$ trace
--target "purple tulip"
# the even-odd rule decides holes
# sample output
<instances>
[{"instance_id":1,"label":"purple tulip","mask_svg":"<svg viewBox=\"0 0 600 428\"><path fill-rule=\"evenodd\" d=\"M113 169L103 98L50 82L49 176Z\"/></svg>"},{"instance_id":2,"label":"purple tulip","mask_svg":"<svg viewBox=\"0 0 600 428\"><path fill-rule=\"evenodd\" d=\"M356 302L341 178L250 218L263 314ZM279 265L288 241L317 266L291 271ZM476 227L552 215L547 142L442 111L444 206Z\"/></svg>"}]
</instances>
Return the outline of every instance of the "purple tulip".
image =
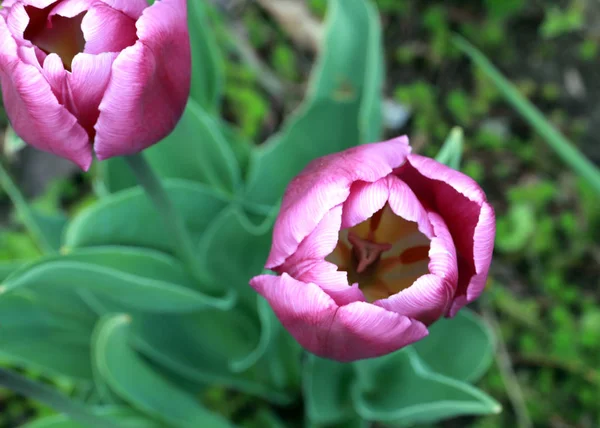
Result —
<instances>
[{"instance_id":1,"label":"purple tulip","mask_svg":"<svg viewBox=\"0 0 600 428\"><path fill-rule=\"evenodd\" d=\"M350 361L387 354L421 339L428 334L427 326L443 316L454 316L461 307L477 298L484 289L492 256L495 231L494 213L480 187L469 177L429 158L412 154L406 136L389 141L361 146L314 160L289 185L284 196L280 213L275 224L272 248L265 266L281 275L259 275L249 282L270 304L282 323L303 347L320 356L341 361Z\"/></svg>"},{"instance_id":2,"label":"purple tulip","mask_svg":"<svg viewBox=\"0 0 600 428\"><path fill-rule=\"evenodd\" d=\"M150 7L145 0L4 0L0 14L0 78L6 111L16 133L27 143L73 161L86 171L91 164L94 151L100 160L138 152L156 143L170 133L181 116L189 94L191 62L185 0L160 0Z\"/></svg>"}]
</instances>

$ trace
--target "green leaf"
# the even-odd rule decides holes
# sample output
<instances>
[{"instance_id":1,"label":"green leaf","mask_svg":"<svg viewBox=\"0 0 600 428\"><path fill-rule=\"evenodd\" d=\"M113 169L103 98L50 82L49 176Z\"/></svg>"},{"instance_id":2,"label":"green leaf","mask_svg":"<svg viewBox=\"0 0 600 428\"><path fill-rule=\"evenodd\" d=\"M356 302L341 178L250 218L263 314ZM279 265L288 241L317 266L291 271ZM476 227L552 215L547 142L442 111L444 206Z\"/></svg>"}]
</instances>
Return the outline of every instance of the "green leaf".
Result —
<instances>
[{"instance_id":1,"label":"green leaf","mask_svg":"<svg viewBox=\"0 0 600 428\"><path fill-rule=\"evenodd\" d=\"M304 395L306 402L307 419L314 425L342 423L356 415L352 406L351 391L354 375L352 365L325 359L309 354L304 367Z\"/></svg>"},{"instance_id":2,"label":"green leaf","mask_svg":"<svg viewBox=\"0 0 600 428\"><path fill-rule=\"evenodd\" d=\"M375 359L362 361L355 364L358 380L352 391L356 411L366 420L376 421L396 426L410 426L420 423L430 423L462 415L481 415L500 413L501 406L489 396L469 384L429 371L412 348L406 348L400 351Z\"/></svg>"},{"instance_id":3,"label":"green leaf","mask_svg":"<svg viewBox=\"0 0 600 428\"><path fill-rule=\"evenodd\" d=\"M54 250L58 251L60 248L63 234L68 222L67 216L61 213L51 215L43 213L37 210L33 209L32 212L33 217L44 235L48 243Z\"/></svg>"},{"instance_id":4,"label":"green leaf","mask_svg":"<svg viewBox=\"0 0 600 428\"><path fill-rule=\"evenodd\" d=\"M600 170L587 158L545 118L541 111L519 92L517 88L501 74L495 66L477 49L462 37L456 35L453 40L454 44L472 60L492 81L504 97L513 107L547 143L565 163L589 182L589 183L600 194Z\"/></svg>"},{"instance_id":5,"label":"green leaf","mask_svg":"<svg viewBox=\"0 0 600 428\"><path fill-rule=\"evenodd\" d=\"M460 170L460 163L462 158L463 148L463 130L459 127L454 127L451 131L437 155L436 160L456 170Z\"/></svg>"},{"instance_id":6,"label":"green leaf","mask_svg":"<svg viewBox=\"0 0 600 428\"><path fill-rule=\"evenodd\" d=\"M27 263L27 261L23 260L12 260L8 261L0 261L0 282L5 280L7 277Z\"/></svg>"},{"instance_id":7,"label":"green leaf","mask_svg":"<svg viewBox=\"0 0 600 428\"><path fill-rule=\"evenodd\" d=\"M20 288L52 290L56 292L85 290L102 296L131 309L152 312L183 312L195 310L212 305L218 306L222 301L195 291L193 282L184 272L180 264L172 258L163 254L148 250L113 247L94 249L59 257L51 257L25 267L11 275L4 283L3 294Z\"/></svg>"},{"instance_id":8,"label":"green leaf","mask_svg":"<svg viewBox=\"0 0 600 428\"><path fill-rule=\"evenodd\" d=\"M172 242L165 229L163 222L140 187L123 191L105 198L84 211L72 221L65 234L65 247L76 248L94 246L117 245L145 247L175 254ZM226 195L200 184L182 180L167 180L165 186L175 206L184 219L193 240L197 242L209 223L227 206L229 199Z\"/></svg>"},{"instance_id":9,"label":"green leaf","mask_svg":"<svg viewBox=\"0 0 600 428\"><path fill-rule=\"evenodd\" d=\"M93 336L93 360L100 375L115 393L135 407L146 413L176 426L185 427L192 427L203 426L213 428L227 427L231 425L219 416L202 407L196 398L180 389L158 373L131 348L131 319L125 315L117 315L104 318L99 323Z\"/></svg>"},{"instance_id":10,"label":"green leaf","mask_svg":"<svg viewBox=\"0 0 600 428\"><path fill-rule=\"evenodd\" d=\"M192 75L190 96L209 113L218 113L220 106L224 82L224 61L216 41L215 32L211 26L208 17L208 3L203 1L192 0L188 2L188 24L192 57Z\"/></svg>"},{"instance_id":11,"label":"green leaf","mask_svg":"<svg viewBox=\"0 0 600 428\"><path fill-rule=\"evenodd\" d=\"M230 140L234 135L217 117L209 114L193 99L189 99L182 117L173 131L165 139L144 151L144 155L157 174L164 179L179 179L208 184L232 194L240 185L241 181L240 169L234 148L239 151L237 140ZM136 186L137 182L126 163L122 159L116 158L100 163L102 181L107 191L113 193Z\"/></svg>"},{"instance_id":12,"label":"green leaf","mask_svg":"<svg viewBox=\"0 0 600 428\"><path fill-rule=\"evenodd\" d=\"M135 338L135 347L154 363L187 380L199 384L218 383L280 403L288 402L288 397L269 384L268 367L250 367L242 373L231 372L231 360L241 358L251 353L259 341L261 327L252 315L241 309L237 308L229 311L208 310L191 314L172 316L146 316L134 320ZM207 326L218 326L218 328L207 328Z\"/></svg>"},{"instance_id":13,"label":"green leaf","mask_svg":"<svg viewBox=\"0 0 600 428\"><path fill-rule=\"evenodd\" d=\"M271 230L277 210L273 210L261 225L257 226L251 223L238 207L232 207L223 211L206 230L198 247L198 257L203 267L222 283L224 287L235 289L239 294L250 306L255 307L256 293L249 285L249 281L252 277L261 273L271 245Z\"/></svg>"},{"instance_id":14,"label":"green leaf","mask_svg":"<svg viewBox=\"0 0 600 428\"><path fill-rule=\"evenodd\" d=\"M160 428L164 426L157 423L128 408L112 407L99 408L93 412L97 415L109 418L119 425L119 427L128 428ZM45 417L25 424L20 428L87 428L80 423L73 421L68 416L60 414Z\"/></svg>"},{"instance_id":15,"label":"green leaf","mask_svg":"<svg viewBox=\"0 0 600 428\"><path fill-rule=\"evenodd\" d=\"M99 174L100 180L98 184L103 191L107 193L115 193L133 187L137 185L136 179L125 161L122 157L116 157L101 162L95 163L99 169Z\"/></svg>"},{"instance_id":16,"label":"green leaf","mask_svg":"<svg viewBox=\"0 0 600 428\"><path fill-rule=\"evenodd\" d=\"M479 316L464 307L453 319L441 319L431 326L429 336L413 345L415 350L425 365L434 372L462 381L472 383L477 381L488 369L493 360L494 352L494 338L490 329ZM452 349L452 354L448 353L448 349Z\"/></svg>"},{"instance_id":17,"label":"green leaf","mask_svg":"<svg viewBox=\"0 0 600 428\"><path fill-rule=\"evenodd\" d=\"M360 144L378 139L381 131L381 88L383 72L380 37L380 28L377 14L371 3L365 0L331 0L327 21L324 48L312 74L307 98L297 113L287 121L282 131L263 145L257 147L252 154L249 165L247 198L257 204L274 205L281 197L287 184L296 175L313 159Z\"/></svg>"},{"instance_id":18,"label":"green leaf","mask_svg":"<svg viewBox=\"0 0 600 428\"><path fill-rule=\"evenodd\" d=\"M248 200L258 204L273 206L281 198L286 187L293 177L299 173L309 162L318 157L346 149L359 144L359 131L356 119L358 115L359 107L357 103L341 102L323 99L306 106L290 119L281 133L277 134L264 144L257 147L250 158L247 196Z\"/></svg>"},{"instance_id":19,"label":"green leaf","mask_svg":"<svg viewBox=\"0 0 600 428\"><path fill-rule=\"evenodd\" d=\"M192 99L189 100L183 115L173 132L158 144L148 149L144 153L151 165L162 178L177 178L206 183L225 191L232 192L238 187L241 181L238 164L230 144L223 135L219 119L210 115Z\"/></svg>"},{"instance_id":20,"label":"green leaf","mask_svg":"<svg viewBox=\"0 0 600 428\"><path fill-rule=\"evenodd\" d=\"M72 379L91 382L92 376L90 361L89 339L93 326L95 317L83 304L81 300L77 301L74 296L55 296L26 292L28 293L0 295L0 323L2 330L0 337L0 359L57 376L66 376Z\"/></svg>"}]
</instances>

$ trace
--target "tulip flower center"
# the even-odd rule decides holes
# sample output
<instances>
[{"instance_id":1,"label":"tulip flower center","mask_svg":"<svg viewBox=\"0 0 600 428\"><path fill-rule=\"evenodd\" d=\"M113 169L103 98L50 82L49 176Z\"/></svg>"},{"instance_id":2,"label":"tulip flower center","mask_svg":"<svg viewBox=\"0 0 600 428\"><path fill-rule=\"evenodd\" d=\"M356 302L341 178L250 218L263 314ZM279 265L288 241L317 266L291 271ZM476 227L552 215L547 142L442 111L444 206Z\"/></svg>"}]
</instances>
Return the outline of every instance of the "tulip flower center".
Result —
<instances>
[{"instance_id":1,"label":"tulip flower center","mask_svg":"<svg viewBox=\"0 0 600 428\"><path fill-rule=\"evenodd\" d=\"M414 222L408 221L394 214L388 204L367 220L349 229L340 231L338 243L334 251L325 260L337 265L339 271L347 271L349 284L358 283L366 299L370 302L388 297L400 291L409 287L421 276L428 273L430 240L418 230L418 225Z\"/></svg>"},{"instance_id":2,"label":"tulip flower center","mask_svg":"<svg viewBox=\"0 0 600 428\"><path fill-rule=\"evenodd\" d=\"M65 68L70 71L72 62L74 58L78 53L83 52L85 45L85 39L81 27L81 25L85 12L71 18L55 15L48 19L50 12L57 4L52 4L44 9L36 8L29 5L25 8L30 20L28 25L24 33L24 38L30 41L36 46L47 54L56 53L61 59Z\"/></svg>"}]
</instances>

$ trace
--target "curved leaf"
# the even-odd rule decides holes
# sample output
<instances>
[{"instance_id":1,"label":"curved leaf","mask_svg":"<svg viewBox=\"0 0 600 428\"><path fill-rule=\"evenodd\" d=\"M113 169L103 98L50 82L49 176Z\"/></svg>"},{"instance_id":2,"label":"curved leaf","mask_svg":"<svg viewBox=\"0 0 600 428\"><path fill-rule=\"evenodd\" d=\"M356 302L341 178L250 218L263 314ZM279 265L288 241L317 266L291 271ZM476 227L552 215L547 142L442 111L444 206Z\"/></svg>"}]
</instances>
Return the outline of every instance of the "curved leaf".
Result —
<instances>
[{"instance_id":1,"label":"curved leaf","mask_svg":"<svg viewBox=\"0 0 600 428\"><path fill-rule=\"evenodd\" d=\"M7 279L4 285L3 294L21 288L35 288L55 289L58 293L62 290L75 290L80 289L93 291L135 310L154 312L183 312L196 310L208 306L222 305L223 301L202 294L176 283L130 273L109 267L74 261L67 260L53 260L40 263L18 272Z\"/></svg>"},{"instance_id":2,"label":"curved leaf","mask_svg":"<svg viewBox=\"0 0 600 428\"><path fill-rule=\"evenodd\" d=\"M429 336L413 345L415 350L425 365L434 372L459 380L471 383L477 381L486 372L493 361L494 351L494 338L490 329L484 324L483 320L469 309L464 308L452 319L441 319L431 326ZM451 350L451 358L449 358L449 350Z\"/></svg>"},{"instance_id":3,"label":"curved leaf","mask_svg":"<svg viewBox=\"0 0 600 428\"><path fill-rule=\"evenodd\" d=\"M430 371L423 365L413 348L406 348L393 354L375 359L362 361L355 364L358 380L352 392L356 411L366 420L378 421L397 426L410 426L420 423L430 423L449 418L464 415L481 415L499 413L501 407L495 400L471 385Z\"/></svg>"},{"instance_id":4,"label":"curved leaf","mask_svg":"<svg viewBox=\"0 0 600 428\"><path fill-rule=\"evenodd\" d=\"M45 297L51 297L49 293L41 295L27 291L27 293L4 295L0 296L0 357L6 361L55 375L64 376L77 380L91 382L92 378L89 338L93 327L95 317L80 300L77 305L76 296L65 296L54 301Z\"/></svg>"},{"instance_id":5,"label":"curved leaf","mask_svg":"<svg viewBox=\"0 0 600 428\"><path fill-rule=\"evenodd\" d=\"M232 192L238 187L241 181L238 164L230 144L225 138L221 130L221 124L218 118L210 115L192 99L189 99L183 115L175 129L160 143L148 149L144 153L152 167L163 178L176 178L209 184L225 191Z\"/></svg>"},{"instance_id":6,"label":"curved leaf","mask_svg":"<svg viewBox=\"0 0 600 428\"><path fill-rule=\"evenodd\" d=\"M188 2L188 25L190 38L192 58L192 76L190 96L209 112L215 113L219 111L224 82L224 62L220 51L217 45L214 31L211 27L207 14L209 5L204 2L192 0Z\"/></svg>"},{"instance_id":7,"label":"curved leaf","mask_svg":"<svg viewBox=\"0 0 600 428\"><path fill-rule=\"evenodd\" d=\"M72 221L66 232L65 239L65 247L72 248L112 245L134 246L151 248L170 253L174 253L172 241L168 235L161 219L141 188L133 188L108 196L84 211ZM224 194L200 184L182 180L169 180L164 183L173 203L184 219L187 227L195 242L199 239L207 226L229 203L229 198Z\"/></svg>"},{"instance_id":8,"label":"curved leaf","mask_svg":"<svg viewBox=\"0 0 600 428\"><path fill-rule=\"evenodd\" d=\"M125 400L137 408L146 413L176 426L185 427L205 426L210 427L230 427L230 424L219 416L202 407L196 398L188 394L161 376L130 347L131 319L125 315L117 315L105 318L99 322L93 337L93 360L99 373L113 391Z\"/></svg>"},{"instance_id":9,"label":"curved leaf","mask_svg":"<svg viewBox=\"0 0 600 428\"><path fill-rule=\"evenodd\" d=\"M238 309L227 311L204 311L192 314L172 316L145 316L134 321L135 337L135 347L152 361L177 375L197 384L217 383L232 387L251 394L261 396L279 403L287 402L288 397L269 385L268 368L254 366L241 373L232 373L230 365L231 358L241 358L250 354L259 341L259 327L251 317ZM206 328L207 325L219 325L219 329Z\"/></svg>"},{"instance_id":10,"label":"curved leaf","mask_svg":"<svg viewBox=\"0 0 600 428\"><path fill-rule=\"evenodd\" d=\"M342 423L355 416L351 398L351 389L354 378L353 368L351 364L342 363L317 357L311 354L307 358L304 369L304 395L306 402L307 418L313 425Z\"/></svg>"},{"instance_id":11,"label":"curved leaf","mask_svg":"<svg viewBox=\"0 0 600 428\"><path fill-rule=\"evenodd\" d=\"M381 90L383 73L380 37L380 28L377 14L371 3L365 0L331 0L327 18L324 48L312 74L307 98L298 112L286 122L284 129L265 144L256 148L250 159L247 195L252 202L261 204L274 205L281 196L288 182L313 159L370 141L378 140L381 129Z\"/></svg>"},{"instance_id":12,"label":"curved leaf","mask_svg":"<svg viewBox=\"0 0 600 428\"><path fill-rule=\"evenodd\" d=\"M95 412L98 416L103 416L112 419L119 427L128 428L160 428L163 426L143 416L133 410L128 408L112 407L98 408ZM72 421L67 415L51 415L25 424L20 428L87 428L76 421Z\"/></svg>"}]
</instances>

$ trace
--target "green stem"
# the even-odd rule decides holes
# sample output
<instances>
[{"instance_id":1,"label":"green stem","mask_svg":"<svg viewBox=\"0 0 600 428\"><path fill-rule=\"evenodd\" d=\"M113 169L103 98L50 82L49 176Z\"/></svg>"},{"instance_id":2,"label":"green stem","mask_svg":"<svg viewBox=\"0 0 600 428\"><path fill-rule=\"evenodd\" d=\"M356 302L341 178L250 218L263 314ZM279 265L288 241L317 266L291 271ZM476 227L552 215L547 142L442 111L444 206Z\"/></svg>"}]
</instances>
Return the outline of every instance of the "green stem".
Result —
<instances>
[{"instance_id":1,"label":"green stem","mask_svg":"<svg viewBox=\"0 0 600 428\"><path fill-rule=\"evenodd\" d=\"M196 252L189 235L182 217L178 211L176 210L160 180L142 154L140 153L133 155L124 157L137 180L148 196L161 217L175 246L175 250L177 255L184 264L191 275L210 292L225 298L224 300L214 299L224 306L230 298L226 296L222 296L223 291L217 288L213 280L204 272L199 268L199 264L196 257Z\"/></svg>"},{"instance_id":2,"label":"green stem","mask_svg":"<svg viewBox=\"0 0 600 428\"><path fill-rule=\"evenodd\" d=\"M31 236L42 253L54 253L56 252L45 236L35 217L34 213L26 200L2 164L0 162L0 184L4 189L8 195L16 209L23 224Z\"/></svg>"},{"instance_id":3,"label":"green stem","mask_svg":"<svg viewBox=\"0 0 600 428\"><path fill-rule=\"evenodd\" d=\"M63 413L71 418L87 427L96 428L117 428L117 425L106 419L93 414L90 410L83 405L76 402L48 387L33 381L15 372L0 367L0 385L10 390L43 403L57 411Z\"/></svg>"}]
</instances>

